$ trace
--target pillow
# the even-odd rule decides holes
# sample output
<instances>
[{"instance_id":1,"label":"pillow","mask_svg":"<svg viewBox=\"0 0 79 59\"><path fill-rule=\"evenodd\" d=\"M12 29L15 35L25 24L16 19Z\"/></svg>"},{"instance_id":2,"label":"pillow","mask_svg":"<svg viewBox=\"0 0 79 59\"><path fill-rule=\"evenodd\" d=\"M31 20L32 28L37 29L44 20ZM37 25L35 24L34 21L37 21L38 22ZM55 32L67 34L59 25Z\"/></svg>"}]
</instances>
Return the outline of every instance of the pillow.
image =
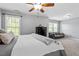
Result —
<instances>
[{"instance_id":1,"label":"pillow","mask_svg":"<svg viewBox=\"0 0 79 59\"><path fill-rule=\"evenodd\" d=\"M53 42L52 38L50 41L50 39L46 39L46 44L49 45Z\"/></svg>"},{"instance_id":2,"label":"pillow","mask_svg":"<svg viewBox=\"0 0 79 59\"><path fill-rule=\"evenodd\" d=\"M47 45L50 45L53 41L53 39L46 37L36 34L32 34L32 36L43 43Z\"/></svg>"},{"instance_id":3,"label":"pillow","mask_svg":"<svg viewBox=\"0 0 79 59\"><path fill-rule=\"evenodd\" d=\"M14 37L15 36L11 33L0 33L0 38L4 44L9 44Z\"/></svg>"}]
</instances>

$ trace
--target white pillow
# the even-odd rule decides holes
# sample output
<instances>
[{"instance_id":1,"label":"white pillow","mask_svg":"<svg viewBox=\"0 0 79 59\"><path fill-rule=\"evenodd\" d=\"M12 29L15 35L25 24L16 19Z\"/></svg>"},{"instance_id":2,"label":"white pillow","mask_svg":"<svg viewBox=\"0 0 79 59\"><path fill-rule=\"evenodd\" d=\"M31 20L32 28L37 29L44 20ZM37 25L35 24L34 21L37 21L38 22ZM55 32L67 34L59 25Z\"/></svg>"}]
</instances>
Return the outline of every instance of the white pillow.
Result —
<instances>
[{"instance_id":1,"label":"white pillow","mask_svg":"<svg viewBox=\"0 0 79 59\"><path fill-rule=\"evenodd\" d=\"M42 36L43 35L33 34L32 35L33 37L47 45L50 45L54 40L50 38Z\"/></svg>"},{"instance_id":2,"label":"white pillow","mask_svg":"<svg viewBox=\"0 0 79 59\"><path fill-rule=\"evenodd\" d=\"M0 33L0 38L4 44L9 44L14 37L15 36L11 33Z\"/></svg>"}]
</instances>

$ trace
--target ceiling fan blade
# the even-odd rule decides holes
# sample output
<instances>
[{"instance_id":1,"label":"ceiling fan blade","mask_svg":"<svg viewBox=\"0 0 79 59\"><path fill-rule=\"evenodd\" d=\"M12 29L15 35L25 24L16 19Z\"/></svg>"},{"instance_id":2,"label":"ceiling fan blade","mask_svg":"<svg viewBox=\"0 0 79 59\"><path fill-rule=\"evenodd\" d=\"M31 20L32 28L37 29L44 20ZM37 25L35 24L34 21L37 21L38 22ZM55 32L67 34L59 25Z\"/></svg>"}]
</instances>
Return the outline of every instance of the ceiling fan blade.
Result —
<instances>
[{"instance_id":1,"label":"ceiling fan blade","mask_svg":"<svg viewBox=\"0 0 79 59\"><path fill-rule=\"evenodd\" d=\"M56 4L52 3L44 3L40 5L43 5L41 6L48 7L52 7Z\"/></svg>"},{"instance_id":2,"label":"ceiling fan blade","mask_svg":"<svg viewBox=\"0 0 79 59\"><path fill-rule=\"evenodd\" d=\"M44 11L41 7L40 11L43 13L44 13Z\"/></svg>"},{"instance_id":3,"label":"ceiling fan blade","mask_svg":"<svg viewBox=\"0 0 79 59\"><path fill-rule=\"evenodd\" d=\"M29 10L29 12L33 11L35 8L33 8Z\"/></svg>"}]
</instances>

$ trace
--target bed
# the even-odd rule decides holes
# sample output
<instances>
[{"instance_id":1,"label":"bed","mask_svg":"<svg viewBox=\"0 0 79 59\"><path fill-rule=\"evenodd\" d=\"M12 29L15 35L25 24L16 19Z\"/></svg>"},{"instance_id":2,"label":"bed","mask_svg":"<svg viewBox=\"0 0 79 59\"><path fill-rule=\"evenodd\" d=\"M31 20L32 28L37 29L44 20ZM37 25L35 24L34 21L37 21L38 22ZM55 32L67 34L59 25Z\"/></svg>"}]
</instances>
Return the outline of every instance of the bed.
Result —
<instances>
[{"instance_id":1,"label":"bed","mask_svg":"<svg viewBox=\"0 0 79 59\"><path fill-rule=\"evenodd\" d=\"M46 37L35 34L31 34L29 35L22 35L17 38L19 39L16 38L11 41L10 44L6 45L0 45L0 56L66 56L62 43L58 41L55 42L54 40ZM45 43L45 39L49 39L46 41Z\"/></svg>"},{"instance_id":2,"label":"bed","mask_svg":"<svg viewBox=\"0 0 79 59\"><path fill-rule=\"evenodd\" d=\"M0 47L0 56L11 56L12 50L14 46L17 41L17 38L13 39L10 43L11 44L5 45L1 44Z\"/></svg>"},{"instance_id":3,"label":"bed","mask_svg":"<svg viewBox=\"0 0 79 59\"><path fill-rule=\"evenodd\" d=\"M36 34L31 34L29 35L23 35L19 36L19 37L17 41L12 50L11 55L12 56L65 56L66 55L64 51L64 48L61 42L53 40L54 39L49 38ZM45 40L45 39L47 39L46 43ZM42 40L42 41L41 42L41 40Z\"/></svg>"}]
</instances>

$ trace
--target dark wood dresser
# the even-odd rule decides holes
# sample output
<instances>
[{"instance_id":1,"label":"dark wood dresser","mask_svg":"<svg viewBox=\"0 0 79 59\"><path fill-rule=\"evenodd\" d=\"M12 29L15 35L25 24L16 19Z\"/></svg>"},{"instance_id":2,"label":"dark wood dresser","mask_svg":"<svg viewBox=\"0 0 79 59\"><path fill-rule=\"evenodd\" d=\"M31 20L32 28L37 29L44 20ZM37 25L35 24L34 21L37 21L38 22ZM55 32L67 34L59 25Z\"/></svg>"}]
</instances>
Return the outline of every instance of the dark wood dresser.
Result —
<instances>
[{"instance_id":1,"label":"dark wood dresser","mask_svg":"<svg viewBox=\"0 0 79 59\"><path fill-rule=\"evenodd\" d=\"M43 36L47 36L47 27L36 27L36 34L43 35Z\"/></svg>"}]
</instances>

